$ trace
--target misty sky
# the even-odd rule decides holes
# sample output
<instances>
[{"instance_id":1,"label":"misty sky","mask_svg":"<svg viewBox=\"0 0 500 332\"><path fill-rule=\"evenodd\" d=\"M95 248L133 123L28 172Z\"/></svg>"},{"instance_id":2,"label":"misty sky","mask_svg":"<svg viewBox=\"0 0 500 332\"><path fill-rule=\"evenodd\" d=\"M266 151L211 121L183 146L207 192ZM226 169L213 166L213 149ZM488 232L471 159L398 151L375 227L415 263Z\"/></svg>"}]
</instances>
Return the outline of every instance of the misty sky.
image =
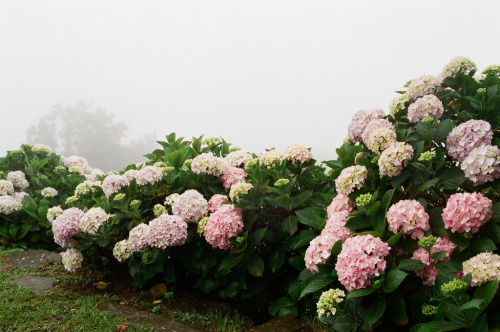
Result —
<instances>
[{"instance_id":1,"label":"misty sky","mask_svg":"<svg viewBox=\"0 0 500 332\"><path fill-rule=\"evenodd\" d=\"M500 64L499 21L500 1L423 1L318 1L269 0L139 1L72 0L48 1L0 0L0 95L1 125L0 156L7 150L16 149L26 138L26 130L56 104L69 105L85 100L114 113L117 121L123 121L129 126L128 137L133 138L152 132L160 139L174 130L180 136L220 136L248 151L259 153L270 147L284 148L290 144L298 143L312 148L317 160L334 159L334 152L347 134L347 126L353 113L359 109L381 108L388 113L388 105L406 81L424 74L438 74L448 61L458 55L470 57L482 71L487 65Z\"/></svg>"}]
</instances>

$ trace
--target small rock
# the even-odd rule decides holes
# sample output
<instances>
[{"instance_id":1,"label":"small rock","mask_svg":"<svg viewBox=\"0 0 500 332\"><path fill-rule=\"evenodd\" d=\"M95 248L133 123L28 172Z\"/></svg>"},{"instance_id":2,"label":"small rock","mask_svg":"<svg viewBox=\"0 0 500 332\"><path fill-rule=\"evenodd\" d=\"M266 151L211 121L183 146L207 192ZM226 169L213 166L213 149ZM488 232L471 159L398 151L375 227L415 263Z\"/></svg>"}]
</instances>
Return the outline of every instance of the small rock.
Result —
<instances>
[{"instance_id":1,"label":"small rock","mask_svg":"<svg viewBox=\"0 0 500 332\"><path fill-rule=\"evenodd\" d=\"M23 276L16 279L11 280L11 283L19 286L25 288L32 289L35 293L40 294L53 288L53 278L42 277L34 276Z\"/></svg>"},{"instance_id":2,"label":"small rock","mask_svg":"<svg viewBox=\"0 0 500 332\"><path fill-rule=\"evenodd\" d=\"M59 254L45 250L39 249L27 249L29 250L20 251L6 257L7 263L14 267L18 268L29 267L33 267L41 265L42 263L54 260L60 260L61 258Z\"/></svg>"}]
</instances>

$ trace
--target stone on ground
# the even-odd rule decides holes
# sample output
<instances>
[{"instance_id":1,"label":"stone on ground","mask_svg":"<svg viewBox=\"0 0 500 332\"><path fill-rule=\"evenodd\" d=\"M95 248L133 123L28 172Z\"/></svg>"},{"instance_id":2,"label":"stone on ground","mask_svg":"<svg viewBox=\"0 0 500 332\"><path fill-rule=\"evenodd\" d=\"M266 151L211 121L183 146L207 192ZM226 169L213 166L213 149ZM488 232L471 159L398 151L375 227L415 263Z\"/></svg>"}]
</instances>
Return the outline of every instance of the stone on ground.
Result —
<instances>
[{"instance_id":1,"label":"stone on ground","mask_svg":"<svg viewBox=\"0 0 500 332\"><path fill-rule=\"evenodd\" d=\"M41 265L42 263L54 260L59 260L62 258L59 254L45 250L39 249L29 249L22 251L16 252L6 257L7 262L12 266L16 268L33 267Z\"/></svg>"},{"instance_id":2,"label":"stone on ground","mask_svg":"<svg viewBox=\"0 0 500 332\"><path fill-rule=\"evenodd\" d=\"M12 283L24 288L32 289L35 293L40 294L53 288L53 280L52 278L33 276L23 276L16 279L11 280L11 284Z\"/></svg>"}]
</instances>

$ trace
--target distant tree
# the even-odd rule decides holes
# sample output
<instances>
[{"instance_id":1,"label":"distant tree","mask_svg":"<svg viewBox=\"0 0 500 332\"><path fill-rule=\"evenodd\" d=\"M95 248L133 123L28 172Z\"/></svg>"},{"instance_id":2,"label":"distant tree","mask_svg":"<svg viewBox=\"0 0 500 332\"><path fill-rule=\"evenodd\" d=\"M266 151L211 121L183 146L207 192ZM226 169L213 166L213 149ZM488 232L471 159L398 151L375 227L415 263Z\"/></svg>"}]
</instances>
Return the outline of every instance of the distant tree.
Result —
<instances>
[{"instance_id":1,"label":"distant tree","mask_svg":"<svg viewBox=\"0 0 500 332\"><path fill-rule=\"evenodd\" d=\"M32 144L41 143L48 145L55 151L65 156L78 155L86 157L92 167L100 168L106 171L122 169L126 164L142 161L141 156L154 149L154 140L151 134L126 144L122 142L126 136L127 126L124 122L114 122L114 114L103 109L94 107L91 102L81 101L75 105L63 106L57 104L50 113L42 117L37 125L30 127L27 132L27 141Z\"/></svg>"}]
</instances>

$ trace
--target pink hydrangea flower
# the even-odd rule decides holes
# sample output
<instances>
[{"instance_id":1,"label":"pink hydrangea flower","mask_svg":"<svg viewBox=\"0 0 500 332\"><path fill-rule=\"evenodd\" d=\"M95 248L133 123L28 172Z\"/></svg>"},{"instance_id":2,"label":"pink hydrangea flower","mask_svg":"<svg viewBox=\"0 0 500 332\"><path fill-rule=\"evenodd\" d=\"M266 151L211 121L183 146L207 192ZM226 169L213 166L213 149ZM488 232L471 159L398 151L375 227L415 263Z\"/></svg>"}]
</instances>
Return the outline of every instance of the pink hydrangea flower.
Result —
<instances>
[{"instance_id":1,"label":"pink hydrangea flower","mask_svg":"<svg viewBox=\"0 0 500 332\"><path fill-rule=\"evenodd\" d=\"M151 247L156 247L164 250L167 247L184 244L188 235L187 230L187 223L181 218L177 216L163 214L149 222L149 228L148 245Z\"/></svg>"},{"instance_id":2,"label":"pink hydrangea flower","mask_svg":"<svg viewBox=\"0 0 500 332\"><path fill-rule=\"evenodd\" d=\"M434 95L427 95L417 99L413 104L408 107L408 120L412 123L416 123L425 118L426 117L431 117L439 119L444 112L444 108L442 102Z\"/></svg>"},{"instance_id":3,"label":"pink hydrangea flower","mask_svg":"<svg viewBox=\"0 0 500 332\"><path fill-rule=\"evenodd\" d=\"M349 215L355 207L355 203L347 196L342 194L337 194L337 196L333 199L331 203L327 208L327 213L328 217L327 218L331 217L333 213L343 211L347 211Z\"/></svg>"},{"instance_id":4,"label":"pink hydrangea flower","mask_svg":"<svg viewBox=\"0 0 500 332\"><path fill-rule=\"evenodd\" d=\"M439 82L431 75L423 75L411 81L407 89L406 96L407 94L410 99L415 100L420 97L430 94L435 87L439 86Z\"/></svg>"},{"instance_id":5,"label":"pink hydrangea flower","mask_svg":"<svg viewBox=\"0 0 500 332\"><path fill-rule=\"evenodd\" d=\"M12 171L7 174L7 181L11 181L13 183L14 187L18 188L22 190L27 188L29 187L29 183L26 179L25 175L26 174L21 171Z\"/></svg>"},{"instance_id":6,"label":"pink hydrangea flower","mask_svg":"<svg viewBox=\"0 0 500 332\"><path fill-rule=\"evenodd\" d=\"M481 253L473 257L468 260L463 262L463 270L464 274L471 274L472 276L471 286L479 286L484 283L491 280L500 280L500 256L491 252L484 252L486 253Z\"/></svg>"},{"instance_id":7,"label":"pink hydrangea flower","mask_svg":"<svg viewBox=\"0 0 500 332\"><path fill-rule=\"evenodd\" d=\"M371 276L377 276L385 270L386 266L385 256L389 254L390 247L380 239L376 238L371 235L359 235L345 240L341 253L339 254L335 268L338 274L339 282L349 291L366 287L371 285Z\"/></svg>"},{"instance_id":8,"label":"pink hydrangea flower","mask_svg":"<svg viewBox=\"0 0 500 332\"><path fill-rule=\"evenodd\" d=\"M349 212L345 210L344 211L336 212L331 215L327 220L324 228L321 233L322 235L327 234L334 236L336 241L343 240L352 236L352 231L344 226L349 218Z\"/></svg>"},{"instance_id":9,"label":"pink hydrangea flower","mask_svg":"<svg viewBox=\"0 0 500 332\"><path fill-rule=\"evenodd\" d=\"M284 152L280 150L273 149L268 151L267 151L262 154L259 159L259 163L264 165L268 168L271 168L276 166L281 163L281 162L283 158L283 154Z\"/></svg>"},{"instance_id":10,"label":"pink hydrangea flower","mask_svg":"<svg viewBox=\"0 0 500 332\"><path fill-rule=\"evenodd\" d=\"M69 169L72 167L80 167L80 168L84 174L90 174L92 173L92 169L89 165L87 160L83 157L73 155L69 157L67 157L61 156L61 161L66 168Z\"/></svg>"},{"instance_id":11,"label":"pink hydrangea flower","mask_svg":"<svg viewBox=\"0 0 500 332\"><path fill-rule=\"evenodd\" d=\"M222 182L225 189L228 190L232 185L240 182L244 182L246 178L248 175L243 169L235 167L229 167L225 169L221 178L221 182Z\"/></svg>"},{"instance_id":12,"label":"pink hydrangea flower","mask_svg":"<svg viewBox=\"0 0 500 332\"><path fill-rule=\"evenodd\" d=\"M109 198L112 194L116 193L122 188L126 186L129 186L129 181L125 176L113 174L108 176L103 180L102 185L102 189L105 195L105 196Z\"/></svg>"},{"instance_id":13,"label":"pink hydrangea flower","mask_svg":"<svg viewBox=\"0 0 500 332\"><path fill-rule=\"evenodd\" d=\"M101 225L109 219L109 215L107 214L105 210L99 207L94 207L89 209L79 221L80 229L83 233L95 234Z\"/></svg>"},{"instance_id":14,"label":"pink hydrangea flower","mask_svg":"<svg viewBox=\"0 0 500 332\"><path fill-rule=\"evenodd\" d=\"M382 152L378 161L379 168L381 176L386 175L390 177L398 176L401 172L404 166L412 159L414 150L411 145L400 142L393 142Z\"/></svg>"},{"instance_id":15,"label":"pink hydrangea flower","mask_svg":"<svg viewBox=\"0 0 500 332\"><path fill-rule=\"evenodd\" d=\"M52 225L52 229L54 236L54 242L63 247L71 247L74 245L74 241L72 237L80 231L80 220L86 214L78 208L73 207L65 210L53 221Z\"/></svg>"},{"instance_id":16,"label":"pink hydrangea flower","mask_svg":"<svg viewBox=\"0 0 500 332\"><path fill-rule=\"evenodd\" d=\"M335 181L336 185L336 190L338 194L348 195L353 192L355 188L360 189L363 185L368 173L366 166L356 165L355 166L351 166L344 169L342 171Z\"/></svg>"},{"instance_id":17,"label":"pink hydrangea flower","mask_svg":"<svg viewBox=\"0 0 500 332\"><path fill-rule=\"evenodd\" d=\"M145 166L136 173L135 176L136 183L139 185L153 184L161 180L163 176L163 170L161 167L151 166Z\"/></svg>"},{"instance_id":18,"label":"pink hydrangea flower","mask_svg":"<svg viewBox=\"0 0 500 332\"><path fill-rule=\"evenodd\" d=\"M447 137L446 144L449 155L457 161L462 162L473 149L485 145L490 145L493 137L493 131L491 130L491 126L489 122L481 120L470 120L461 124L453 129Z\"/></svg>"},{"instance_id":19,"label":"pink hydrangea flower","mask_svg":"<svg viewBox=\"0 0 500 332\"><path fill-rule=\"evenodd\" d=\"M311 241L305 253L305 257L304 257L306 268L310 270L311 272L315 273L319 272L316 264L325 263L331 255L331 250L336 241L337 241L333 235L327 233L318 236Z\"/></svg>"},{"instance_id":20,"label":"pink hydrangea flower","mask_svg":"<svg viewBox=\"0 0 500 332\"><path fill-rule=\"evenodd\" d=\"M487 182L492 181L500 177L500 150L497 146L483 145L472 150L469 154L463 161L461 165L461 168L464 172L467 178L474 182L475 186L483 184Z\"/></svg>"},{"instance_id":21,"label":"pink hydrangea flower","mask_svg":"<svg viewBox=\"0 0 500 332\"><path fill-rule=\"evenodd\" d=\"M442 73L443 77L453 77L460 73L467 75L472 71L477 69L476 64L471 60L465 57L461 56L457 56L450 61L444 68Z\"/></svg>"},{"instance_id":22,"label":"pink hydrangea flower","mask_svg":"<svg viewBox=\"0 0 500 332\"><path fill-rule=\"evenodd\" d=\"M313 159L313 155L312 154L308 149L303 146L296 144L287 147L283 153L283 159L287 160L293 163L304 163Z\"/></svg>"},{"instance_id":23,"label":"pink hydrangea flower","mask_svg":"<svg viewBox=\"0 0 500 332\"><path fill-rule=\"evenodd\" d=\"M81 266L83 260L83 256L80 251L73 248L71 248L61 253L60 254L62 258L62 262L65 269L70 272L76 272Z\"/></svg>"},{"instance_id":24,"label":"pink hydrangea flower","mask_svg":"<svg viewBox=\"0 0 500 332\"><path fill-rule=\"evenodd\" d=\"M435 266L435 262L450 260L452 252L457 246L445 236L438 238L435 245L430 248L431 255L438 252L445 252L446 256L441 259L437 260L430 258L429 252L421 247L417 248L413 253L412 258L419 260L426 265L424 269L415 271L418 276L423 280L423 284L429 286L434 285L438 272Z\"/></svg>"},{"instance_id":25,"label":"pink hydrangea flower","mask_svg":"<svg viewBox=\"0 0 500 332\"><path fill-rule=\"evenodd\" d=\"M380 109L373 109L369 110L362 110L358 111L354 114L348 127L348 133L349 139L353 142L359 142L363 139L361 137L366 127L370 121L376 119L380 119L384 117L384 112Z\"/></svg>"},{"instance_id":26,"label":"pink hydrangea flower","mask_svg":"<svg viewBox=\"0 0 500 332\"><path fill-rule=\"evenodd\" d=\"M223 204L218 210L211 214L207 223L204 229L204 235L207 242L211 244L214 248L225 249L229 248L231 245L229 239L238 235L244 227L242 214L242 210L231 204Z\"/></svg>"},{"instance_id":27,"label":"pink hydrangea flower","mask_svg":"<svg viewBox=\"0 0 500 332\"><path fill-rule=\"evenodd\" d=\"M429 230L429 216L425 211L424 207L416 200L401 200L390 207L386 214L387 222L388 220L388 229L394 233L398 233L400 228L402 227L403 233L411 235L411 239L421 239L424 235L424 231Z\"/></svg>"},{"instance_id":28,"label":"pink hydrangea flower","mask_svg":"<svg viewBox=\"0 0 500 332\"><path fill-rule=\"evenodd\" d=\"M453 233L455 232L462 233L467 232L476 233L479 229L479 227L485 224L490 218L492 214L492 201L486 197L479 193L457 193L450 196L446 206L442 214L443 219L446 229L450 229Z\"/></svg>"},{"instance_id":29,"label":"pink hydrangea flower","mask_svg":"<svg viewBox=\"0 0 500 332\"><path fill-rule=\"evenodd\" d=\"M210 212L214 212L222 206L224 202L228 202L228 197L223 195L217 194L216 194L212 196L208 202L208 208Z\"/></svg>"},{"instance_id":30,"label":"pink hydrangea flower","mask_svg":"<svg viewBox=\"0 0 500 332\"><path fill-rule=\"evenodd\" d=\"M128 242L128 246L132 253L139 252L145 250L148 245L150 237L149 232L150 234L150 227L146 224L142 223L132 228L129 234Z\"/></svg>"},{"instance_id":31,"label":"pink hydrangea flower","mask_svg":"<svg viewBox=\"0 0 500 332\"><path fill-rule=\"evenodd\" d=\"M375 119L371 121L370 121L362 134L362 139L364 143L368 146L369 137L370 137L373 132L382 128L390 129L390 130L394 131L394 125L389 121L385 119Z\"/></svg>"},{"instance_id":32,"label":"pink hydrangea flower","mask_svg":"<svg viewBox=\"0 0 500 332\"><path fill-rule=\"evenodd\" d=\"M393 143L396 142L396 138L397 138L396 134L394 130L386 127L383 127L372 131L365 144L368 148L376 154L380 154Z\"/></svg>"},{"instance_id":33,"label":"pink hydrangea flower","mask_svg":"<svg viewBox=\"0 0 500 332\"><path fill-rule=\"evenodd\" d=\"M208 203L201 193L193 189L189 189L182 194L176 199L172 205L172 210L173 214L178 216L187 222L189 221L197 223L198 221L208 213Z\"/></svg>"},{"instance_id":34,"label":"pink hydrangea flower","mask_svg":"<svg viewBox=\"0 0 500 332\"><path fill-rule=\"evenodd\" d=\"M231 152L227 155L226 155L225 159L227 162L228 166L236 167L240 167L242 164L246 164L248 162L253 159L253 157L250 153L240 150Z\"/></svg>"},{"instance_id":35,"label":"pink hydrangea flower","mask_svg":"<svg viewBox=\"0 0 500 332\"><path fill-rule=\"evenodd\" d=\"M194 158L191 163L191 169L194 173L199 174L203 173L206 174L210 174L214 176L220 176L228 165L228 163L225 159L214 156L213 153L203 153Z\"/></svg>"}]
</instances>

